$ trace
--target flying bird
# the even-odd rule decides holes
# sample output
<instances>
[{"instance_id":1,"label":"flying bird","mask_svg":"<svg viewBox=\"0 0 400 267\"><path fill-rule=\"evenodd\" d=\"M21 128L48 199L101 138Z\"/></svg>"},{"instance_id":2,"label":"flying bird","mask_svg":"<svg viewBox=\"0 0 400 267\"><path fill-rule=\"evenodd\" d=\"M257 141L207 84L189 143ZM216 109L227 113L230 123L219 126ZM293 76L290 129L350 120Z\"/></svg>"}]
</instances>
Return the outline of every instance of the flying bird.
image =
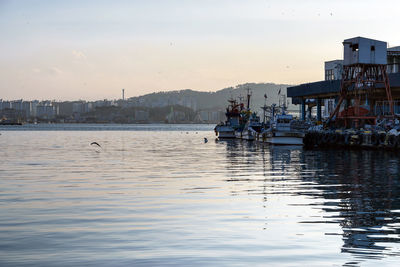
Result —
<instances>
[{"instance_id":1,"label":"flying bird","mask_svg":"<svg viewBox=\"0 0 400 267\"><path fill-rule=\"evenodd\" d=\"M93 142L89 144L92 145L96 145L100 147L102 146L96 142Z\"/></svg>"}]
</instances>

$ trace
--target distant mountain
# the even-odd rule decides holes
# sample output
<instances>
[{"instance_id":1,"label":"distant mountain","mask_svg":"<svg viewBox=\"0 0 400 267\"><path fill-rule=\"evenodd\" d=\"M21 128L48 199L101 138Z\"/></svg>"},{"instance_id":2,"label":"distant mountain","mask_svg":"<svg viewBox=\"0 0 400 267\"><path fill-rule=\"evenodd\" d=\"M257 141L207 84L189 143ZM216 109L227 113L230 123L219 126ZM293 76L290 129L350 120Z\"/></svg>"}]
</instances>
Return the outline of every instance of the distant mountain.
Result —
<instances>
[{"instance_id":1,"label":"distant mountain","mask_svg":"<svg viewBox=\"0 0 400 267\"><path fill-rule=\"evenodd\" d=\"M249 88L252 94L251 99L251 108L256 111L261 112L260 107L264 105L264 95L267 94L267 105L279 102L279 91L281 91L281 95L286 94L286 88L291 85L284 84L262 83L247 83L231 87L222 89L215 92L201 92L188 89L184 90L153 93L137 97L130 98L128 102L133 102L135 106L158 107L162 107L172 105L179 105L191 108L194 110L224 110L228 104L227 100L232 97L237 98L240 96L245 97L247 94L247 89Z\"/></svg>"}]
</instances>

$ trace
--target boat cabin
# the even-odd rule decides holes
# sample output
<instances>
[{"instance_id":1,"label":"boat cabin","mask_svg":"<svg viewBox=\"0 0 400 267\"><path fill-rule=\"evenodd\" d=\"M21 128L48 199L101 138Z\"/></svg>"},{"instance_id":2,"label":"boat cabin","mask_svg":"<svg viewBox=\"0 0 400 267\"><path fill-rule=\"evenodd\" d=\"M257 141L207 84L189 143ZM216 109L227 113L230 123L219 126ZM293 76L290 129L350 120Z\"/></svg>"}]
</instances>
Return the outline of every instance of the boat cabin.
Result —
<instances>
[{"instance_id":1,"label":"boat cabin","mask_svg":"<svg viewBox=\"0 0 400 267\"><path fill-rule=\"evenodd\" d=\"M276 130L287 131L291 130L290 129L290 124L293 119L293 116L291 115L283 114L276 115L275 120L275 126L274 124Z\"/></svg>"}]
</instances>

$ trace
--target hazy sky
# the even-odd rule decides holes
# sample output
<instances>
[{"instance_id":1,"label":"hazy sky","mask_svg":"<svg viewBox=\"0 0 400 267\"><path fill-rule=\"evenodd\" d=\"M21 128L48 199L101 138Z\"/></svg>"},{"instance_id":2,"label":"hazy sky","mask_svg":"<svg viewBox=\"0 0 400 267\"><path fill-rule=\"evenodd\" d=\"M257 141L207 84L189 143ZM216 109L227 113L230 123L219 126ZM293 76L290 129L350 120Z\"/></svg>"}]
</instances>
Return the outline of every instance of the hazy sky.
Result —
<instances>
[{"instance_id":1,"label":"hazy sky","mask_svg":"<svg viewBox=\"0 0 400 267\"><path fill-rule=\"evenodd\" d=\"M88 1L37 1L33 0L9 1L0 0L0 99L55 99L59 100L120 98L122 88L126 89L127 97L158 91L164 91L190 88L195 90L212 91L247 82L267 82L295 84L323 79L323 61L342 58L342 41L347 38L361 36L387 41L390 46L400 45L399 18L400 1L304 0L300 1L216 0L196 0Z\"/></svg>"}]
</instances>

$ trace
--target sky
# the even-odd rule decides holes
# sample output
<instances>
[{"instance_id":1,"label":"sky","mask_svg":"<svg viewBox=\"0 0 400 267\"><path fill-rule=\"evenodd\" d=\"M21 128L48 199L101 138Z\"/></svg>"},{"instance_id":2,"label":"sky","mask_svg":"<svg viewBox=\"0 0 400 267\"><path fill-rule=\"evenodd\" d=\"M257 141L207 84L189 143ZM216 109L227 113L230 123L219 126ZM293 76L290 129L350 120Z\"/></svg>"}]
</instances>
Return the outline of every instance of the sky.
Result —
<instances>
[{"instance_id":1,"label":"sky","mask_svg":"<svg viewBox=\"0 0 400 267\"><path fill-rule=\"evenodd\" d=\"M82 0L76 1L40 0L0 0L0 99L36 99L75 100L120 99L122 87L127 98L154 92L187 89L203 91L212 91L249 82L295 84L322 80L324 76L324 61L343 58L342 40L360 36L386 41L391 46L400 45L399 20L400 1L342 0L247 0L198 0L94 1Z\"/></svg>"}]
</instances>

